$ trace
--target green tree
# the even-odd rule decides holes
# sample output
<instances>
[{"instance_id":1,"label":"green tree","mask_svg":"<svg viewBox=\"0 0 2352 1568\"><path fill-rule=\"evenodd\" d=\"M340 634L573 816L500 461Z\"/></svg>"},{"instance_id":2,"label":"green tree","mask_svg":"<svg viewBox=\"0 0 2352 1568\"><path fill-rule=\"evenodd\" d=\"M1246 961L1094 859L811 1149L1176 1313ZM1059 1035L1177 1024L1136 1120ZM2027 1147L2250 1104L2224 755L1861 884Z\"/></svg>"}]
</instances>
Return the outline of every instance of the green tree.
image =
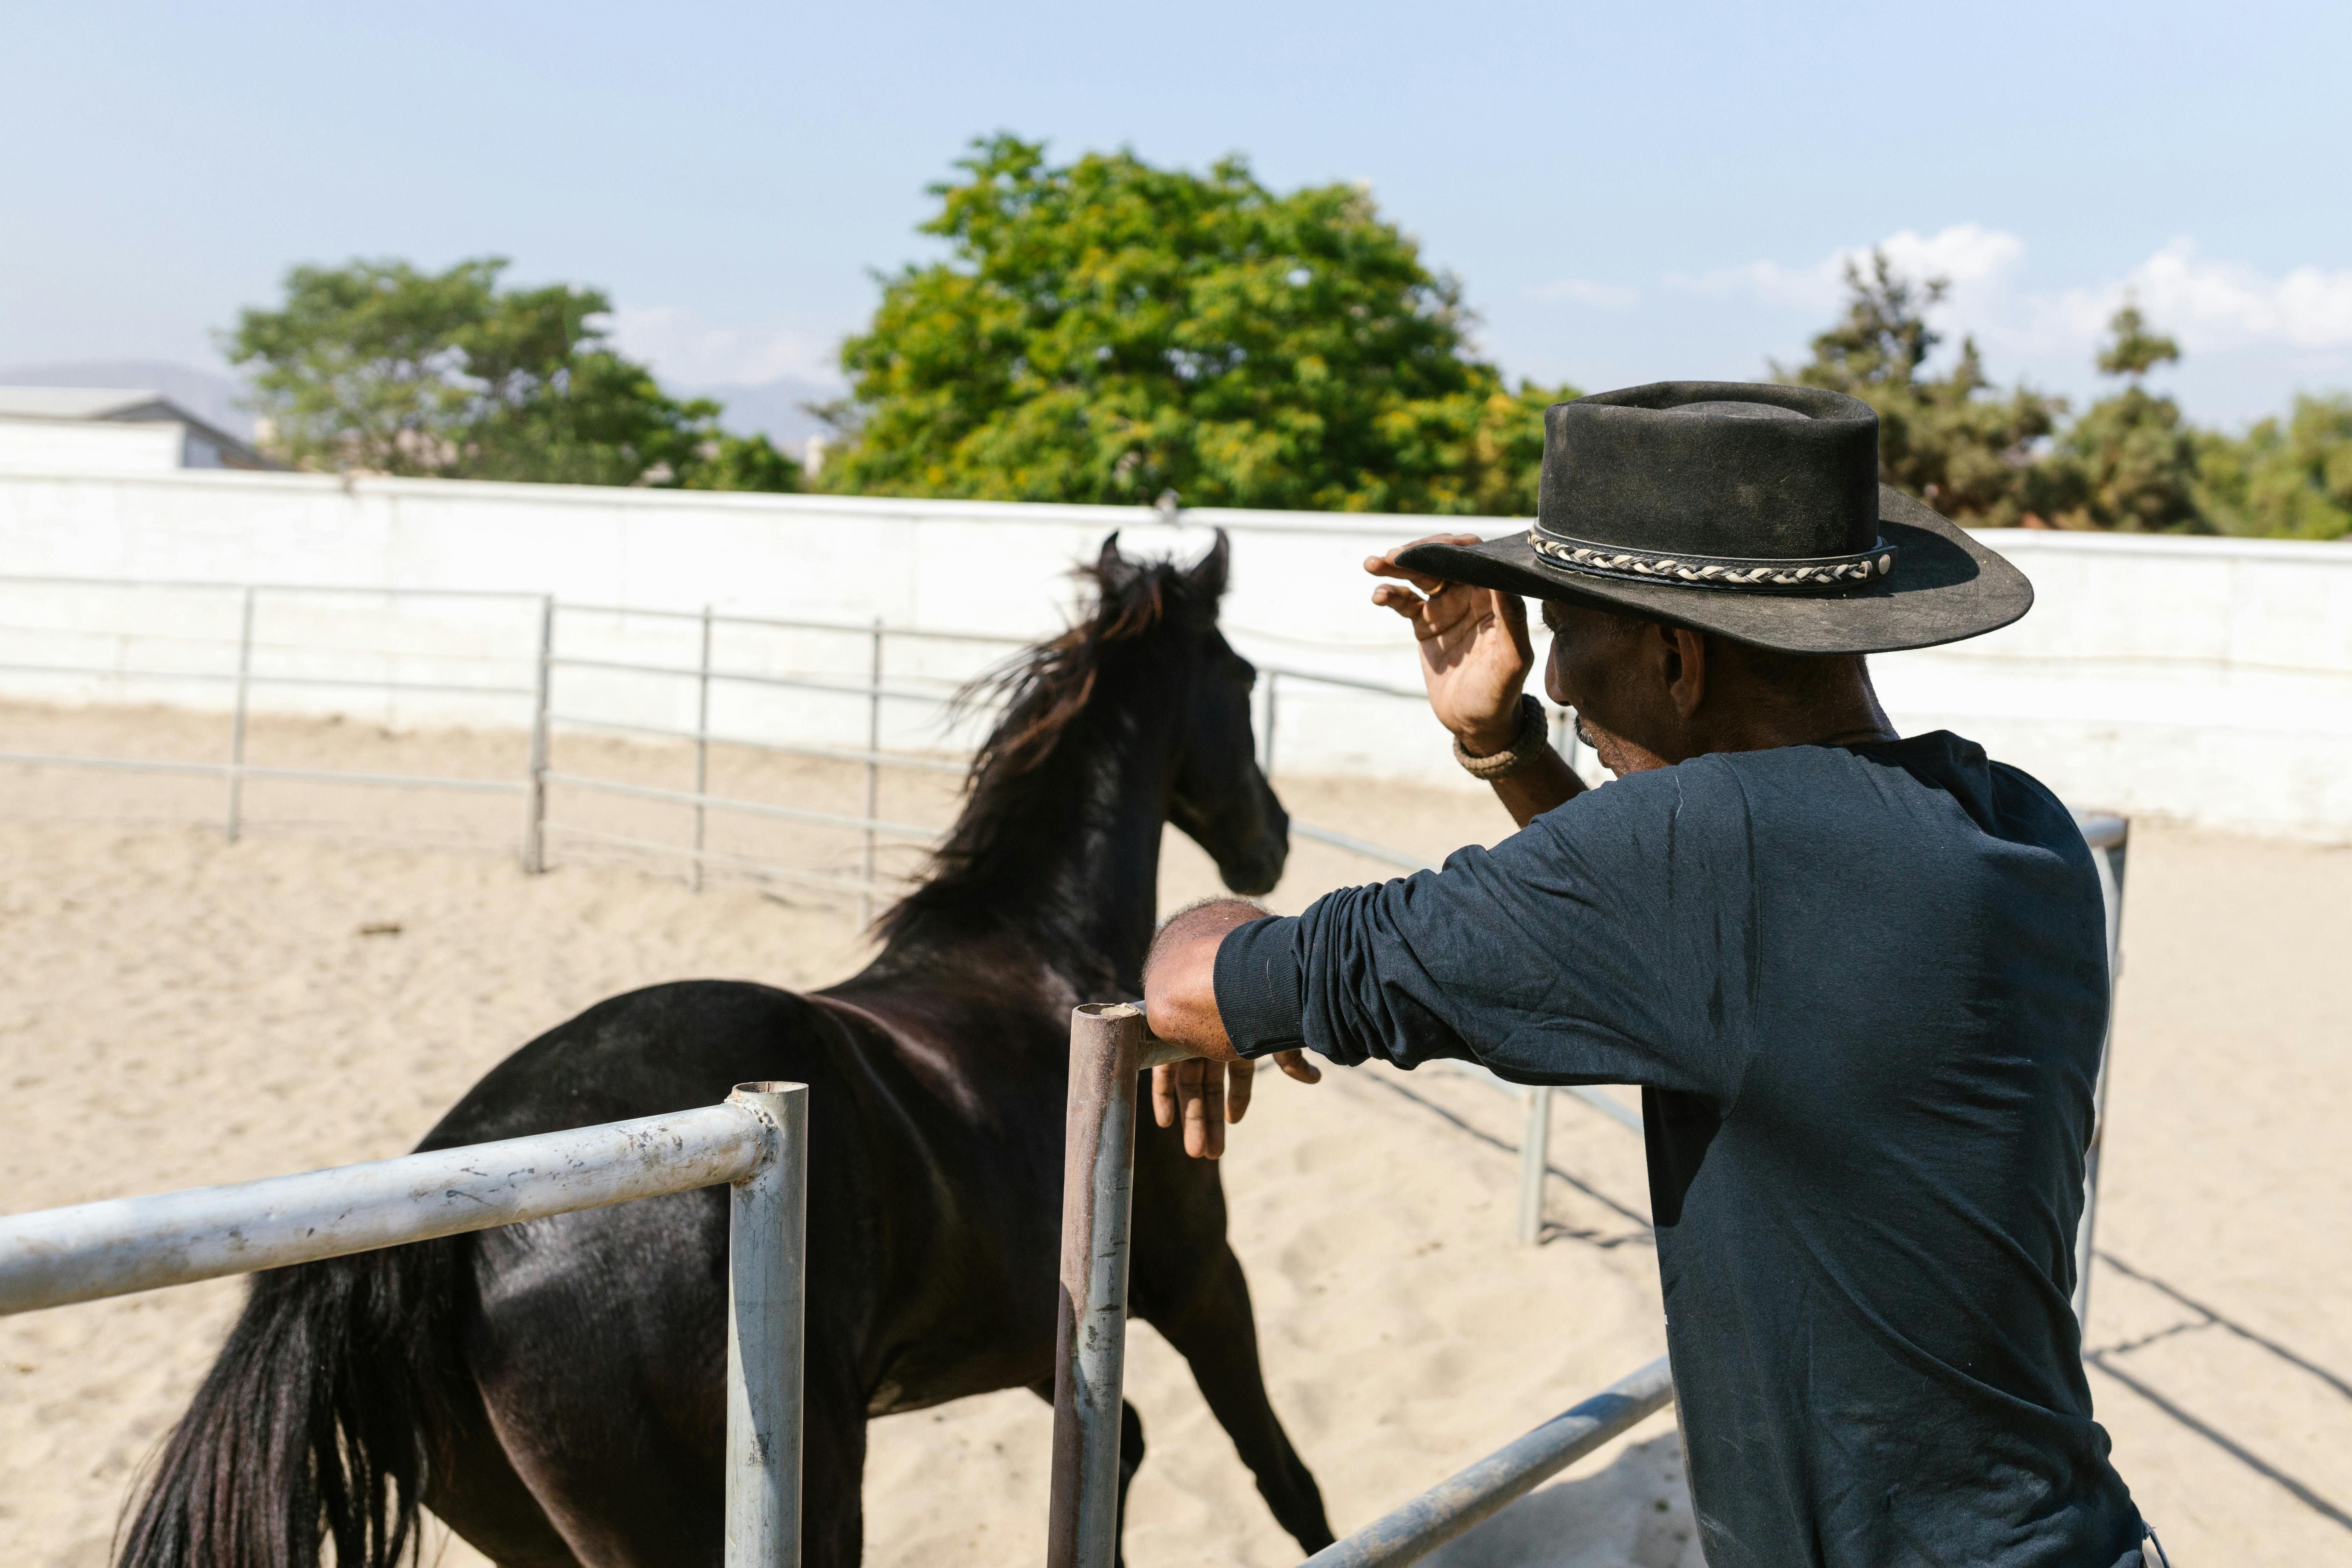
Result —
<instances>
[{"instance_id":1,"label":"green tree","mask_svg":"<svg viewBox=\"0 0 2352 1568\"><path fill-rule=\"evenodd\" d=\"M397 475L617 485L656 484L765 489L798 489L798 468L760 437L732 437L718 428L719 404L670 398L646 369L613 351L596 320L611 309L603 292L564 285L501 289L504 259L481 257L433 274L397 260L356 260L341 268L298 267L289 271L279 309L245 310L222 344L232 363L254 367L255 410L268 422L271 452L299 468L354 468Z\"/></svg>"},{"instance_id":2,"label":"green tree","mask_svg":"<svg viewBox=\"0 0 2352 1568\"><path fill-rule=\"evenodd\" d=\"M775 447L764 433L741 436L722 433L698 447L698 460L689 465L678 479L683 488L694 489L782 492L803 489L802 467L796 459Z\"/></svg>"},{"instance_id":3,"label":"green tree","mask_svg":"<svg viewBox=\"0 0 2352 1568\"><path fill-rule=\"evenodd\" d=\"M2048 478L2044 513L2064 526L2140 531L2210 531L2197 493L2198 452L2196 437L2172 398L2148 393L2143 383L2148 371L2181 357L2174 339L2151 331L2137 305L2127 300L2109 321L2110 340L2102 345L2095 362L2101 373L2127 380L2124 391L2095 402L2058 440L2044 467Z\"/></svg>"},{"instance_id":4,"label":"green tree","mask_svg":"<svg viewBox=\"0 0 2352 1568\"><path fill-rule=\"evenodd\" d=\"M2065 403L2020 385L2002 395L1990 385L1973 338L1964 339L1957 363L1941 377L1922 374L1926 360L1943 337L1929 327L1927 315L1949 291L1947 279L1911 279L1897 269L1882 251L1874 251L1867 270L1849 260L1844 273L1849 298L1843 320L1811 340L1812 361L1798 368L1772 365L1774 378L1844 392L1870 405L1880 416L1881 479L1918 497L1955 521L1974 526L2011 526L2050 503L2043 474L2036 464L2037 444L2052 432Z\"/></svg>"},{"instance_id":5,"label":"green tree","mask_svg":"<svg viewBox=\"0 0 2352 1568\"><path fill-rule=\"evenodd\" d=\"M2258 421L2242 439L2210 432L2198 436L2198 494L2215 525L2225 533L2316 540L2341 539L2352 534L2352 395L2298 395L2285 424L2273 416Z\"/></svg>"},{"instance_id":6,"label":"green tree","mask_svg":"<svg viewBox=\"0 0 2352 1568\"><path fill-rule=\"evenodd\" d=\"M2162 363L2178 363L2181 356L2176 339L2151 331L2135 301L2128 299L2108 321L2113 341L2102 346L2094 363L2102 374L2130 377L2132 385L2138 386L2148 371Z\"/></svg>"},{"instance_id":7,"label":"green tree","mask_svg":"<svg viewBox=\"0 0 2352 1568\"><path fill-rule=\"evenodd\" d=\"M1003 135L975 142L961 182L931 186L940 211L921 228L948 241L950 258L887 277L873 322L842 349L852 396L831 414L843 442L821 475L826 488L864 493L1085 502L1143 501L1172 489L1192 505L1465 513L1532 511L1545 405L1576 394L1522 383L1516 391L1470 353L1458 284L1423 266L1414 243L1379 216L1369 194L1342 184L1272 193L1234 156L1201 174L1154 168L1126 151L1049 165L1043 146Z\"/></svg>"}]
</instances>

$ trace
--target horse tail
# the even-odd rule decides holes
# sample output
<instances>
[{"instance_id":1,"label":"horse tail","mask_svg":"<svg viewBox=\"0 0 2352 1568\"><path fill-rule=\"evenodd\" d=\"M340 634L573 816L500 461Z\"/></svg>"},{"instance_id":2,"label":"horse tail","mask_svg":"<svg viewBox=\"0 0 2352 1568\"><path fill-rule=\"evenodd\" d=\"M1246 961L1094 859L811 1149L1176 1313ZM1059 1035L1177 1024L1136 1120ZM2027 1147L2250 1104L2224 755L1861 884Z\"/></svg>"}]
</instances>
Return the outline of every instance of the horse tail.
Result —
<instances>
[{"instance_id":1,"label":"horse tail","mask_svg":"<svg viewBox=\"0 0 2352 1568\"><path fill-rule=\"evenodd\" d=\"M161 1451L151 1484L124 1535L119 1568L318 1568L323 1544L331 1543L337 1568L391 1568L419 1552L420 1491L436 1458L452 1377L463 1374L457 1349L457 1282L463 1265L457 1238L445 1238L257 1274L245 1309L187 1412Z\"/></svg>"}]
</instances>

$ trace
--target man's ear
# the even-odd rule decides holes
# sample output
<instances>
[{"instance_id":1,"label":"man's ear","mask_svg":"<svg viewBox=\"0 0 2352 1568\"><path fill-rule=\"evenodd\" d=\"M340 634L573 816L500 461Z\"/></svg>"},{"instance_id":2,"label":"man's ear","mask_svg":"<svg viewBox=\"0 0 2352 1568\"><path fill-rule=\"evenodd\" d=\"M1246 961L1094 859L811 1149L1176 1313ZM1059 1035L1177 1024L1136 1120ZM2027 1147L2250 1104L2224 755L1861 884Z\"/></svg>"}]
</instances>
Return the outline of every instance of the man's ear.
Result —
<instances>
[{"instance_id":1,"label":"man's ear","mask_svg":"<svg viewBox=\"0 0 2352 1568\"><path fill-rule=\"evenodd\" d=\"M1665 669L1669 696L1680 716L1686 721L1695 715L1704 700L1707 675L1707 640L1704 635L1686 628L1660 626L1659 631L1671 647L1666 656Z\"/></svg>"}]
</instances>

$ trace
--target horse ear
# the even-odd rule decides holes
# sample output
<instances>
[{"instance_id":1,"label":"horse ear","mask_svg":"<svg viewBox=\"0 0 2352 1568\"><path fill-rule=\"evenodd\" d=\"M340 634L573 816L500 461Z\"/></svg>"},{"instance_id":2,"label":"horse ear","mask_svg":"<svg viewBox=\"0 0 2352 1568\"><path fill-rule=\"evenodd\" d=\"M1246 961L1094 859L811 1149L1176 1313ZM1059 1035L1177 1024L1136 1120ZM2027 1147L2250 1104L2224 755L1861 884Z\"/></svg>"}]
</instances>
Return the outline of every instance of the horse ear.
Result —
<instances>
[{"instance_id":1,"label":"horse ear","mask_svg":"<svg viewBox=\"0 0 2352 1568\"><path fill-rule=\"evenodd\" d=\"M1124 556L1118 549L1119 534L1115 530L1104 542L1092 574L1098 587L1107 595L1115 594L1134 581L1141 568Z\"/></svg>"},{"instance_id":2,"label":"horse ear","mask_svg":"<svg viewBox=\"0 0 2352 1568\"><path fill-rule=\"evenodd\" d=\"M1230 555L1229 537L1223 529L1218 528L1211 550L1186 573L1186 582L1191 595L1204 603L1214 604L1221 598L1226 588L1229 575Z\"/></svg>"}]
</instances>

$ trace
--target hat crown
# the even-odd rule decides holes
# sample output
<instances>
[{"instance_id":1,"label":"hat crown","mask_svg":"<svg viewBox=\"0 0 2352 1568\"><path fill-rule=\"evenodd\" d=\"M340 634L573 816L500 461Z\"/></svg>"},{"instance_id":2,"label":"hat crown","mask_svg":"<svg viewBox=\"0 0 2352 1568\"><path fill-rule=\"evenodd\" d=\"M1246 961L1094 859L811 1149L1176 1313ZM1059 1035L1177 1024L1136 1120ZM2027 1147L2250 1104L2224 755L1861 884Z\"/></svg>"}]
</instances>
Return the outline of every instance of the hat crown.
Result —
<instances>
[{"instance_id":1,"label":"hat crown","mask_svg":"<svg viewBox=\"0 0 2352 1568\"><path fill-rule=\"evenodd\" d=\"M1873 549L1879 536L1877 416L1861 400L1827 389L1768 384L1669 382L1603 393L1548 408L1537 530L1553 539L1652 552L1733 559L1798 561L1847 555Z\"/></svg>"}]
</instances>

